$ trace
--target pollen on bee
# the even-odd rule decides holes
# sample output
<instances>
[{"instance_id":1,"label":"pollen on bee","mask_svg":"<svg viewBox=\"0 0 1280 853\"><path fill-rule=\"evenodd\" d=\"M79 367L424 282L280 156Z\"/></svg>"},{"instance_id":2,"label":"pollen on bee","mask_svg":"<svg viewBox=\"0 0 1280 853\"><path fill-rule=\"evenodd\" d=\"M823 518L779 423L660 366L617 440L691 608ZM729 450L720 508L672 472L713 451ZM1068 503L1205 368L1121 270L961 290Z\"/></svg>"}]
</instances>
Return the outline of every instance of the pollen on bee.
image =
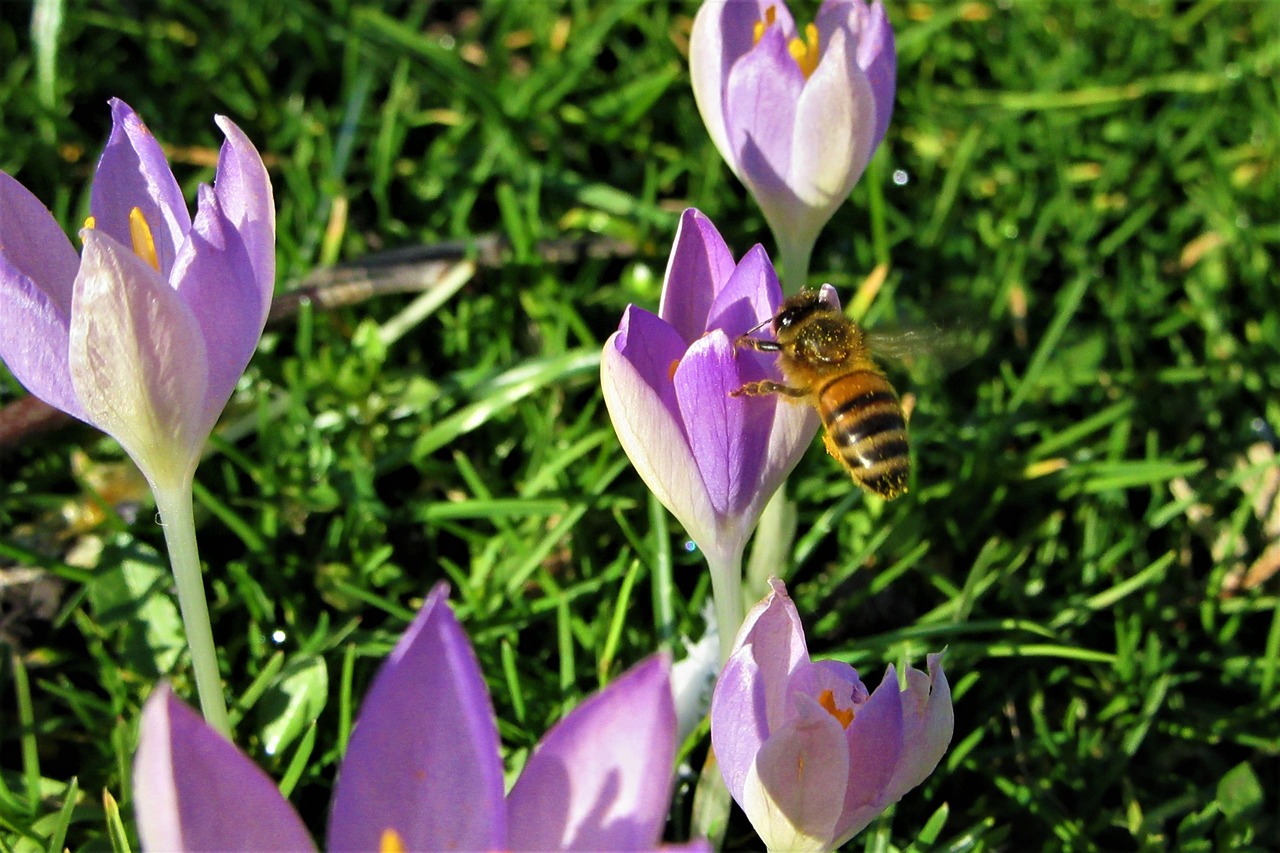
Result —
<instances>
[{"instance_id":1,"label":"pollen on bee","mask_svg":"<svg viewBox=\"0 0 1280 853\"><path fill-rule=\"evenodd\" d=\"M916 395L909 392L902 395L900 402L903 411L904 421L909 422L916 403Z\"/></svg>"},{"instance_id":2,"label":"pollen on bee","mask_svg":"<svg viewBox=\"0 0 1280 853\"><path fill-rule=\"evenodd\" d=\"M853 709L840 709L836 706L833 692L829 689L822 692L819 697L819 704L841 724L842 728L847 729L855 717Z\"/></svg>"}]
</instances>

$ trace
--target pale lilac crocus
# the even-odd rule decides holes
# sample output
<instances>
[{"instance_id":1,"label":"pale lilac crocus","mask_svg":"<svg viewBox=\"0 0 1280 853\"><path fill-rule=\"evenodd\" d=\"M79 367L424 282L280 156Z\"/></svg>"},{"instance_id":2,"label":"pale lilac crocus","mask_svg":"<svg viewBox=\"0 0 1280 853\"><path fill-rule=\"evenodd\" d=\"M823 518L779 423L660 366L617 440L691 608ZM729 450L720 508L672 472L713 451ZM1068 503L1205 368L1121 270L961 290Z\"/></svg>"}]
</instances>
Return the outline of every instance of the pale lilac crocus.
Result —
<instances>
[{"instance_id":1,"label":"pale lilac crocus","mask_svg":"<svg viewBox=\"0 0 1280 853\"><path fill-rule=\"evenodd\" d=\"M819 424L811 407L779 401L776 397L734 397L731 392L752 381L781 378L770 355L734 350L733 339L771 318L782 302L781 288L766 252L757 244L737 264L712 222L693 208L683 214L666 272L657 316L632 304L626 309L619 330L607 340L602 357L601 380L606 405L619 440L646 485L679 521L707 559L711 571L722 650L726 653L742 614L741 579L743 549L765 505L801 457Z\"/></svg>"},{"instance_id":2,"label":"pale lilac crocus","mask_svg":"<svg viewBox=\"0 0 1280 853\"><path fill-rule=\"evenodd\" d=\"M895 38L880 0L869 5L863 0L825 0L812 23L799 28L783 0L705 0L695 17L690 44L690 71L695 99L713 141L736 176L746 185L763 211L779 245L789 292L803 286L811 253L818 234L855 185L885 135L892 114L896 73Z\"/></svg>"},{"instance_id":3,"label":"pale lilac crocus","mask_svg":"<svg viewBox=\"0 0 1280 853\"><path fill-rule=\"evenodd\" d=\"M221 115L214 120L226 135L213 187L202 186L194 222L158 142L128 104L112 99L113 129L95 173L91 194L91 219L81 233L83 254L77 252L44 206L12 177L0 171L0 335L0 355L16 378L38 398L116 437L154 485L189 478L204 443L256 347L269 308L274 278L274 210L270 182L256 149L235 124Z\"/></svg>"},{"instance_id":4,"label":"pale lilac crocus","mask_svg":"<svg viewBox=\"0 0 1280 853\"><path fill-rule=\"evenodd\" d=\"M503 764L492 706L473 649L447 602L447 586L439 584L375 677L365 698L339 771L328 822L327 850L650 850L659 847L672 792L676 723L666 655L651 656L578 705L538 742L509 794L504 794ZM134 768L134 800L142 846L147 851L242 850L315 850L295 811L258 767L162 687L146 702ZM702 841L681 848L710 851Z\"/></svg>"},{"instance_id":5,"label":"pale lilac crocus","mask_svg":"<svg viewBox=\"0 0 1280 853\"><path fill-rule=\"evenodd\" d=\"M869 693L852 666L836 661L810 661L798 612L780 580L771 578L772 591L749 613L715 689L711 712L711 741L729 790L769 850L825 851L837 848L934 771L954 733L951 696L939 655L928 655L928 673L909 668L903 690L891 665L877 688Z\"/></svg>"},{"instance_id":6,"label":"pale lilac crocus","mask_svg":"<svg viewBox=\"0 0 1280 853\"><path fill-rule=\"evenodd\" d=\"M194 221L158 142L128 104L111 100L113 128L95 173L90 200L91 217L79 235L84 247L79 255L46 208L14 178L0 171L0 357L20 383L43 401L112 435L131 456L150 483L164 522L205 715L225 732L226 718L209 631L191 518L191 483L202 448L254 351L265 322L274 283L274 208L270 181L256 148L227 117L214 117L225 136L213 186L200 186Z\"/></svg>"}]
</instances>

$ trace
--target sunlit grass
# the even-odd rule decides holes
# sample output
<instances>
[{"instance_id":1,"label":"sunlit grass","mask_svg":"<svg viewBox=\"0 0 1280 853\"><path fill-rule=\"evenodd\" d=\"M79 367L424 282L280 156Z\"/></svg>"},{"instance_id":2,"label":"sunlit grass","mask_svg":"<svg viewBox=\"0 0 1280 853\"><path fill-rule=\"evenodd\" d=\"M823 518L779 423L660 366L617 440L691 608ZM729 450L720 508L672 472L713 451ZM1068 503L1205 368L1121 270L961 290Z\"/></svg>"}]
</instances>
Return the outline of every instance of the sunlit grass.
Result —
<instances>
[{"instance_id":1,"label":"sunlit grass","mask_svg":"<svg viewBox=\"0 0 1280 853\"><path fill-rule=\"evenodd\" d=\"M979 347L959 370L894 376L913 399L915 481L911 494L889 504L864 498L816 444L788 485L801 517L788 576L815 654L850 660L867 678L944 646L956 700L956 738L938 773L849 846L856 849L1266 849L1280 845L1276 792L1280 731L1280 585L1245 573L1280 534L1274 491L1280 322L1274 261L1280 251L1279 5L1121 3L888 3L899 37L899 97L887 144L817 246L813 275L850 295L877 262L890 265L866 322L887 326L942 319L969 330ZM738 254L768 237L763 220L718 158L693 105L682 55L694 6L655 2L387 4L337 1L325 4L68 4L55 34L30 35L30 5L6 4L0 17L0 168L21 178L73 234L87 213L86 181L109 126L108 96L126 99L168 147L186 189L212 176L216 112L232 116L266 155L277 192L282 289L335 262L365 262L373 252L459 240L448 297L406 313L412 293L305 307L272 326L197 475L197 525L237 736L319 831L340 749L371 674L434 581L446 579L488 679L512 766L567 707L664 641L700 632L708 581L675 522L658 513L617 445L597 388L596 355L628 301L654 308L678 212L690 204L707 212ZM193 699L153 510L110 441L76 425L32 435L0 455L0 633L15 651L0 664L0 849L104 848L107 789L132 827L128 772L138 708L161 672ZM52 605L43 614L12 571L34 566ZM497 231L511 243L499 264L467 241ZM589 243L568 257L546 249L566 234ZM729 845L755 842L739 815ZM22 395L6 374L0 403Z\"/></svg>"}]
</instances>

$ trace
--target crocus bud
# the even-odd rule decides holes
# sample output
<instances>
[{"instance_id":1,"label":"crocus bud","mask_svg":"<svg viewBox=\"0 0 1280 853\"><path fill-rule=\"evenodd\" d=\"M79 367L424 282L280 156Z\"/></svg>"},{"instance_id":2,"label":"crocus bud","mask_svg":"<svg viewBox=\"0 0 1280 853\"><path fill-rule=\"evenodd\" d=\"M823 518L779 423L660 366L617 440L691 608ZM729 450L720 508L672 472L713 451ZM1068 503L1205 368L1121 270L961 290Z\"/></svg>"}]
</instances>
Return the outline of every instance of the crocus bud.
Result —
<instances>
[{"instance_id":1,"label":"crocus bud","mask_svg":"<svg viewBox=\"0 0 1280 853\"><path fill-rule=\"evenodd\" d=\"M771 357L753 352L735 352L733 338L772 318L783 298L772 264L761 247L752 248L737 264L713 224L692 208L683 214L666 273L658 315L629 305L619 328L606 342L601 365L603 395L618 438L642 478L713 563L738 565L746 542L766 502L798 461L819 426L813 408L766 397L729 396L747 382L781 378Z\"/></svg>"},{"instance_id":2,"label":"crocus bud","mask_svg":"<svg viewBox=\"0 0 1280 853\"><path fill-rule=\"evenodd\" d=\"M881 1L869 5L863 0L825 0L814 22L799 29L782 0L705 0L695 17L690 44L690 70L695 99L713 141L736 176L746 185L763 211L788 265L795 256L805 265L819 232L859 179L884 136L892 113L896 73L895 40ZM798 273L787 268L789 280Z\"/></svg>"}]
</instances>

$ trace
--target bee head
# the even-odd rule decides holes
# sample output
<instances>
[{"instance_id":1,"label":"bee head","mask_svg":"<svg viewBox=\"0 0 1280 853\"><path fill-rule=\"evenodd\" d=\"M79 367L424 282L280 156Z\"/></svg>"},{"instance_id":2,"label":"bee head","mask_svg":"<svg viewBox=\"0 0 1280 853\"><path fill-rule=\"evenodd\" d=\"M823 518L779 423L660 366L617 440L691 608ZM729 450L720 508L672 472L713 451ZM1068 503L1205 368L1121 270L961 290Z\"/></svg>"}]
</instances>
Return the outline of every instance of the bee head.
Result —
<instances>
[{"instance_id":1,"label":"bee head","mask_svg":"<svg viewBox=\"0 0 1280 853\"><path fill-rule=\"evenodd\" d=\"M805 289L785 302L773 321L773 330L776 335L789 329L815 314L834 311L834 306L822 300L820 291Z\"/></svg>"}]
</instances>

